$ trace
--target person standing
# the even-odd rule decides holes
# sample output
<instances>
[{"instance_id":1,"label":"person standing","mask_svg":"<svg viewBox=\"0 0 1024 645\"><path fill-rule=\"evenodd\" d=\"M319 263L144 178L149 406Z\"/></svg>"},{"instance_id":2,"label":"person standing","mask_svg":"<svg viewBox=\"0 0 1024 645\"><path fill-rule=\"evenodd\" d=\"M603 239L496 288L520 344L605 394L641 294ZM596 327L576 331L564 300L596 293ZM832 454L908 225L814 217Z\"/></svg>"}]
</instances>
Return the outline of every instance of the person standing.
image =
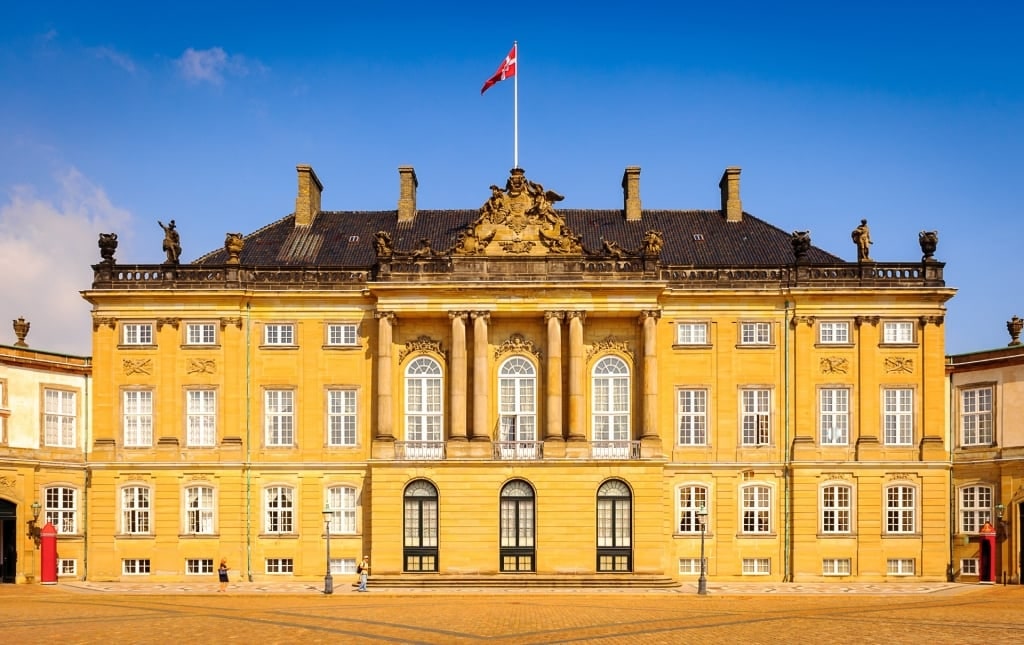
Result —
<instances>
[{"instance_id":1,"label":"person standing","mask_svg":"<svg viewBox=\"0 0 1024 645\"><path fill-rule=\"evenodd\" d=\"M228 568L226 559L222 559L218 569L219 587L218 592L226 592L229 580L228 573Z\"/></svg>"},{"instance_id":2,"label":"person standing","mask_svg":"<svg viewBox=\"0 0 1024 645\"><path fill-rule=\"evenodd\" d=\"M357 572L359 576L359 582L357 591L364 592L368 591L367 586L370 565L369 564L368 556L364 555L361 563L357 568Z\"/></svg>"}]
</instances>

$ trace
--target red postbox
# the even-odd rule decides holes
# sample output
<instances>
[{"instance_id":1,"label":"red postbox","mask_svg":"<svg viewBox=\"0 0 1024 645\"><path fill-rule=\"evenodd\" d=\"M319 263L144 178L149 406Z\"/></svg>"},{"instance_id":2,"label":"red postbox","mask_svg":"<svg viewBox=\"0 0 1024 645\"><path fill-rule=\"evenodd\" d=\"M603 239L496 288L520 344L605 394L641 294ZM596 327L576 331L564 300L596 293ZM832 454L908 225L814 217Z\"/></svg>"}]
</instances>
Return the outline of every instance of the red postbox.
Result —
<instances>
[{"instance_id":1,"label":"red postbox","mask_svg":"<svg viewBox=\"0 0 1024 645\"><path fill-rule=\"evenodd\" d=\"M997 564L996 560L997 548L997 531L990 522L985 522L980 531L980 543L979 582L986 583L992 583L996 582L996 570Z\"/></svg>"},{"instance_id":2,"label":"red postbox","mask_svg":"<svg viewBox=\"0 0 1024 645\"><path fill-rule=\"evenodd\" d=\"M55 527L48 521L40 531L41 584L57 584L57 532Z\"/></svg>"}]
</instances>

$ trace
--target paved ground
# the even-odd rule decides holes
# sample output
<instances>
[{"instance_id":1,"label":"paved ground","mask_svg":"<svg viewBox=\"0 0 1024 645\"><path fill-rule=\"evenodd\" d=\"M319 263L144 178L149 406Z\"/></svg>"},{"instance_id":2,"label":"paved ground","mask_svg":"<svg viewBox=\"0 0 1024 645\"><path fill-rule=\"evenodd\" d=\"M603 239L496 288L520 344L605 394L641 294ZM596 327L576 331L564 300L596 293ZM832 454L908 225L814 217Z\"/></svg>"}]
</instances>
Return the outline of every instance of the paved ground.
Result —
<instances>
[{"instance_id":1,"label":"paved ground","mask_svg":"<svg viewBox=\"0 0 1024 645\"><path fill-rule=\"evenodd\" d=\"M232 584L226 594L216 592L216 583L183 584L63 583L53 586L0 584L0 639L5 643L162 643L283 643L522 644L558 643L643 644L715 642L770 643L880 643L977 644L1019 639L1024 621L1024 586L990 586L947 584L855 584L801 585L745 583L709 585L709 596L697 596L693 585L670 590L513 590L372 590L368 593L352 593L346 584L327 597L314 585L302 583Z\"/></svg>"}]
</instances>

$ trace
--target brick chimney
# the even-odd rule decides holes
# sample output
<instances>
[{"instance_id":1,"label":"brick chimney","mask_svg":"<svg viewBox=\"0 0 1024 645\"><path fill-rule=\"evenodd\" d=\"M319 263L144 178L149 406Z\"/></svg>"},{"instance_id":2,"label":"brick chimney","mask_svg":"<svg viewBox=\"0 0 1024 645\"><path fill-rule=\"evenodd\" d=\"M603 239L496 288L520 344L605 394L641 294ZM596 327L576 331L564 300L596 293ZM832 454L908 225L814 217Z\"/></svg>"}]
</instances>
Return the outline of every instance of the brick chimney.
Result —
<instances>
[{"instance_id":1,"label":"brick chimney","mask_svg":"<svg viewBox=\"0 0 1024 645\"><path fill-rule=\"evenodd\" d=\"M295 222L297 226L310 226L321 209L321 195L323 186L310 165L301 164L296 166L298 177L298 189L295 208Z\"/></svg>"},{"instance_id":2,"label":"brick chimney","mask_svg":"<svg viewBox=\"0 0 1024 645\"><path fill-rule=\"evenodd\" d=\"M741 169L738 167L727 167L720 181L719 186L721 193L721 210L723 214L728 222L738 222L742 221L742 204L740 196L740 177Z\"/></svg>"},{"instance_id":3,"label":"brick chimney","mask_svg":"<svg viewBox=\"0 0 1024 645\"><path fill-rule=\"evenodd\" d=\"M641 168L638 166L628 166L625 170L622 181L622 185L624 198L624 208L625 216L627 221L641 221L641 210L640 187L639 183Z\"/></svg>"},{"instance_id":4,"label":"brick chimney","mask_svg":"<svg viewBox=\"0 0 1024 645\"><path fill-rule=\"evenodd\" d=\"M399 166L400 186L400 190L398 204L398 222L412 222L416 213L416 192L418 183L413 166Z\"/></svg>"}]
</instances>

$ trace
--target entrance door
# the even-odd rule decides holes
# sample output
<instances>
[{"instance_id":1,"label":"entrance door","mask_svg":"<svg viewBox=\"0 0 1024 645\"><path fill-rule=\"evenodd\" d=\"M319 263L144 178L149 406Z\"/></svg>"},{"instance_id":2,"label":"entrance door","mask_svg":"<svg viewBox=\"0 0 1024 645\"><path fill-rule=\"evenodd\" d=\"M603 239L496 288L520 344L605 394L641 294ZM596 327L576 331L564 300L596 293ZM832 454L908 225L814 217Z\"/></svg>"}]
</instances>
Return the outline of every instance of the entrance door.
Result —
<instances>
[{"instance_id":1,"label":"entrance door","mask_svg":"<svg viewBox=\"0 0 1024 645\"><path fill-rule=\"evenodd\" d=\"M16 504L6 500L0 500L0 583L12 583L16 582L17 561Z\"/></svg>"},{"instance_id":2,"label":"entrance door","mask_svg":"<svg viewBox=\"0 0 1024 645\"><path fill-rule=\"evenodd\" d=\"M987 537L983 535L979 545L979 565L980 569L979 574L979 582L994 582L992 574L993 564L992 560L993 554L991 546L991 542Z\"/></svg>"}]
</instances>

